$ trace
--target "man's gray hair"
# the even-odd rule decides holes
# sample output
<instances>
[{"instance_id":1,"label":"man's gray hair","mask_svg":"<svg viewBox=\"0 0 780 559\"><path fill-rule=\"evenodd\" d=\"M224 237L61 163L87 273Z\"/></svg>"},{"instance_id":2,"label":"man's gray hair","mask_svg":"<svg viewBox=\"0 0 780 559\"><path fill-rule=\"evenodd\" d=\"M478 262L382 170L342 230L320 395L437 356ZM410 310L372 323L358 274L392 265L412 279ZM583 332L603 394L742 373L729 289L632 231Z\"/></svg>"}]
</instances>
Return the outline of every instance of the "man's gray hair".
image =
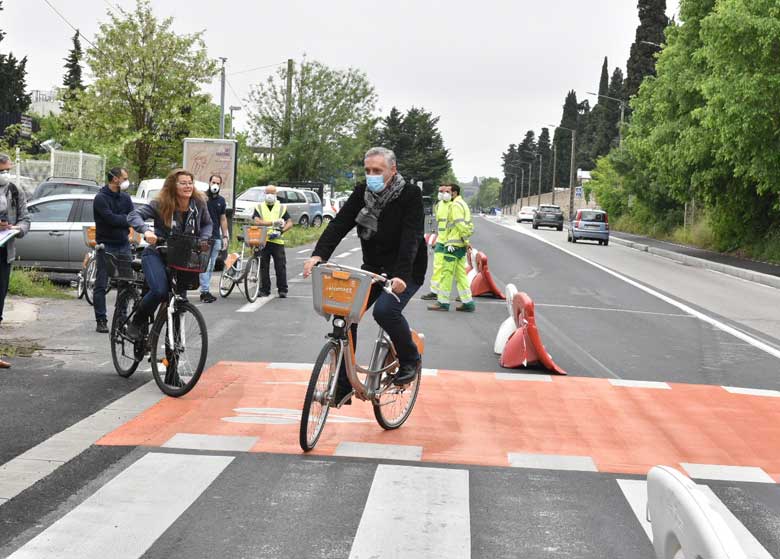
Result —
<instances>
[{"instance_id":1,"label":"man's gray hair","mask_svg":"<svg viewBox=\"0 0 780 559\"><path fill-rule=\"evenodd\" d=\"M3 164L8 162L11 161L11 157L8 155L4 153L0 153L0 164Z\"/></svg>"},{"instance_id":2,"label":"man's gray hair","mask_svg":"<svg viewBox=\"0 0 780 559\"><path fill-rule=\"evenodd\" d=\"M376 156L383 156L389 168L396 164L396 156L392 150L382 147L372 147L365 153L364 160Z\"/></svg>"}]
</instances>

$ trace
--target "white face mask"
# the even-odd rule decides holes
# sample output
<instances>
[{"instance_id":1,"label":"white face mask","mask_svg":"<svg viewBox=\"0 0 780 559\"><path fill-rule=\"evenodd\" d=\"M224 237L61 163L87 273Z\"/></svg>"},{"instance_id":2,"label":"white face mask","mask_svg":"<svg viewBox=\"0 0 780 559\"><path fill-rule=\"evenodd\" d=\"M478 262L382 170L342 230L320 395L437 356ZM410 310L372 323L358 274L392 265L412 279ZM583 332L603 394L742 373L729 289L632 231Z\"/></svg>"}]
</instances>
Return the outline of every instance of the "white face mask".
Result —
<instances>
[{"instance_id":1,"label":"white face mask","mask_svg":"<svg viewBox=\"0 0 780 559\"><path fill-rule=\"evenodd\" d=\"M10 171L8 170L3 170L5 171L0 171L0 187L4 187L8 185L10 182Z\"/></svg>"},{"instance_id":2,"label":"white face mask","mask_svg":"<svg viewBox=\"0 0 780 559\"><path fill-rule=\"evenodd\" d=\"M442 192L438 192L438 200L441 201L443 200L443 194Z\"/></svg>"},{"instance_id":3,"label":"white face mask","mask_svg":"<svg viewBox=\"0 0 780 559\"><path fill-rule=\"evenodd\" d=\"M123 191L127 190L130 186L130 184L129 180L126 180L121 183L120 184L120 189Z\"/></svg>"},{"instance_id":4,"label":"white face mask","mask_svg":"<svg viewBox=\"0 0 780 559\"><path fill-rule=\"evenodd\" d=\"M276 195L274 194L266 194L265 196L265 200L267 204L275 204L276 200Z\"/></svg>"},{"instance_id":5,"label":"white face mask","mask_svg":"<svg viewBox=\"0 0 780 559\"><path fill-rule=\"evenodd\" d=\"M442 200L446 202L450 202L452 199L452 194L448 192L444 193L443 192Z\"/></svg>"},{"instance_id":6,"label":"white face mask","mask_svg":"<svg viewBox=\"0 0 780 559\"><path fill-rule=\"evenodd\" d=\"M212 194L216 194L219 193L220 188L220 184L216 183L211 183L209 187L209 189Z\"/></svg>"}]
</instances>

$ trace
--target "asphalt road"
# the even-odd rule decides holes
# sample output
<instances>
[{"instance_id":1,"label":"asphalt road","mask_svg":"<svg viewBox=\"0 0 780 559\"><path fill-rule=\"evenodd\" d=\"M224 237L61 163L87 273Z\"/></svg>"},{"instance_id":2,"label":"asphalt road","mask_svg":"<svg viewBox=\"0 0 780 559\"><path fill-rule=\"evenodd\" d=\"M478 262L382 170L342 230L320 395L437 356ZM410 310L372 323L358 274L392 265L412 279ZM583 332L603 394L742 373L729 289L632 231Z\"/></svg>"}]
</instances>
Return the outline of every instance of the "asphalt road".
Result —
<instances>
[{"instance_id":1,"label":"asphalt road","mask_svg":"<svg viewBox=\"0 0 780 559\"><path fill-rule=\"evenodd\" d=\"M644 479L619 467L567 472L566 466L520 468L488 466L477 446L468 462L452 459L409 461L329 455L309 456L265 448L275 443L264 430L253 451L158 448L159 444L94 444L18 495L0 505L0 556L162 557L197 556L252 557L390 557L394 548L403 557L593 557L652 558L652 546L625 486ZM748 340L780 348L771 311L779 297L776 291L722 276L691 270L621 248L566 243L559 234L479 219L473 244L488 255L491 272L502 289L510 281L534 298L542 339L555 360L570 376L552 383L566 388L582 378L679 383L672 390L727 387L780 390L777 358ZM254 364L256 371L215 385L207 371L191 398L163 402L167 420L184 425L179 432L211 435L255 435L251 423L231 432L224 424L203 427L205 412L232 393L243 406L274 406L274 381L255 385L268 374L264 364L305 364L314 362L329 325L312 311L311 284L298 276L308 247L287 250L290 297L249 305L238 291L212 305L199 305L208 321L210 338L209 366L228 361ZM51 354L17 363L0 377L0 407L5 413L0 438L0 489L10 460L152 379L145 366L129 380L118 378L107 363L107 339L93 333L91 310L84 302L70 302L63 318L42 313L42 321L58 322L59 345L79 350L75 355ZM418 296L428 290L424 285L405 313L413 327L426 334L425 368L434 370L470 371L480 379L502 370L492 349L497 327L508 316L505 302L480 297L477 313L430 313ZM458 441L468 419L458 411L459 399L468 400L496 430L517 427L517 451L545 442L523 439L534 419L550 412L553 401L544 396L507 416L503 410L512 403L496 392L455 392L436 403L420 402L420 417L386 438L373 423L361 428L380 441L404 447L412 436ZM780 557L780 459L777 468L764 467L774 484L741 479L701 480L746 529L768 557ZM565 454L567 440L587 437L586 426L575 424L579 406L614 411L615 403L584 395L556 402L572 425L549 424L549 454ZM702 458L722 454L720 464L754 465L769 442L748 440L737 450L716 448L716 439L701 432L698 439L676 439L680 450ZM776 421L780 397L745 396L758 399L745 413L765 417L768 430ZM352 266L361 263L358 239L350 235L333 257ZM377 328L369 317L361 327L359 356L365 357ZM696 403L704 416L734 412L733 405ZM328 445L359 427L327 425ZM603 444L633 437L615 425ZM725 301L723 293L748 293L742 305ZM632 392L632 399L659 414L654 402ZM123 432L145 434L129 417ZM644 452L643 433L636 432L636 447ZM671 438L675 425L658 425ZM494 429L487 427L483 454ZM755 438L776 437L775 431L765 431ZM301 383L305 370L287 384ZM721 328L736 328L741 338Z\"/></svg>"}]
</instances>

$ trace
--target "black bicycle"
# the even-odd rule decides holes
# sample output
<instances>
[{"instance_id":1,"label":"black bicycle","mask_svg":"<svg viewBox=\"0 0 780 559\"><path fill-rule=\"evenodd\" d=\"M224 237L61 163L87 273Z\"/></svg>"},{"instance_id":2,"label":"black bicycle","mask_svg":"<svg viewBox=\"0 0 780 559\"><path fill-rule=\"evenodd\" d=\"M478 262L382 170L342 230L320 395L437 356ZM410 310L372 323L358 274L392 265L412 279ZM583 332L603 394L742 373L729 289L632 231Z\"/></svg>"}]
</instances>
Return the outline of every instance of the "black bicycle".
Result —
<instances>
[{"instance_id":1,"label":"black bicycle","mask_svg":"<svg viewBox=\"0 0 780 559\"><path fill-rule=\"evenodd\" d=\"M198 272L206 269L211 241L203 241L197 238L183 235L169 238L164 245L161 240L155 248L166 262L169 272L168 297L160 306L155 317L142 327L142 338L134 340L127 335L126 325L133 318L142 299L148 290L144 280L140 259L108 254L108 271L118 290L110 333L112 359L117 373L123 377L129 377L136 371L141 361L148 355L154 379L163 393L175 397L186 395L197 383L204 368L208 350L208 336L205 320L199 310L186 299L186 290L197 287Z\"/></svg>"}]
</instances>

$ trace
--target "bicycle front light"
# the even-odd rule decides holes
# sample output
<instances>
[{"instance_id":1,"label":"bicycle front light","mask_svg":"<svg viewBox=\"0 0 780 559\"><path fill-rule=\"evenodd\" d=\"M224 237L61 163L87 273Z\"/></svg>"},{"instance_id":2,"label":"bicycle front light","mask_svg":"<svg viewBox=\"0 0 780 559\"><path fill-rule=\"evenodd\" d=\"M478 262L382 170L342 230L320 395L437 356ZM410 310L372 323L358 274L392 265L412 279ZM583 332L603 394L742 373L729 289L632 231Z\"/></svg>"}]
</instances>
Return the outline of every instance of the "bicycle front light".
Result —
<instances>
[{"instance_id":1,"label":"bicycle front light","mask_svg":"<svg viewBox=\"0 0 780 559\"><path fill-rule=\"evenodd\" d=\"M341 318L337 318L333 320L333 325L337 328L344 328L346 325L345 320Z\"/></svg>"}]
</instances>

